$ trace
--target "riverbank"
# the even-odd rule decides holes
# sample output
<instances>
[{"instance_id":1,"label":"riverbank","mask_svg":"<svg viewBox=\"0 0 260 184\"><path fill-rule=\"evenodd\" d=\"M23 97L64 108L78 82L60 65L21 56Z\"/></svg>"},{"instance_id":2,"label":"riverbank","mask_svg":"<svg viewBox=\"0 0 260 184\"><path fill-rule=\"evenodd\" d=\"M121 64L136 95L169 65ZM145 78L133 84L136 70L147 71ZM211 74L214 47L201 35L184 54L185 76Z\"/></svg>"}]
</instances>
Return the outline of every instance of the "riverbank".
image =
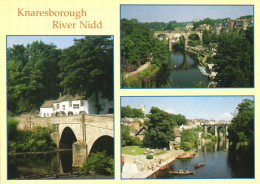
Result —
<instances>
[{"instance_id":1,"label":"riverbank","mask_svg":"<svg viewBox=\"0 0 260 184\"><path fill-rule=\"evenodd\" d=\"M52 149L54 150L47 151L43 151L29 152L13 152L7 154L10 156L21 155L30 154L28 155L39 154L46 154L58 152L67 151L72 151L72 149Z\"/></svg>"},{"instance_id":2,"label":"riverbank","mask_svg":"<svg viewBox=\"0 0 260 184\"><path fill-rule=\"evenodd\" d=\"M160 155L154 155L154 159L146 159L146 155L134 155L122 154L123 157L124 155L124 165L122 169L122 178L147 178L159 170L161 167L166 166L171 162L175 160L177 156L178 156L184 153L184 151L182 150L170 150L165 153ZM152 168L150 167L149 169L149 165L152 166L150 165L154 166Z\"/></svg>"}]
</instances>

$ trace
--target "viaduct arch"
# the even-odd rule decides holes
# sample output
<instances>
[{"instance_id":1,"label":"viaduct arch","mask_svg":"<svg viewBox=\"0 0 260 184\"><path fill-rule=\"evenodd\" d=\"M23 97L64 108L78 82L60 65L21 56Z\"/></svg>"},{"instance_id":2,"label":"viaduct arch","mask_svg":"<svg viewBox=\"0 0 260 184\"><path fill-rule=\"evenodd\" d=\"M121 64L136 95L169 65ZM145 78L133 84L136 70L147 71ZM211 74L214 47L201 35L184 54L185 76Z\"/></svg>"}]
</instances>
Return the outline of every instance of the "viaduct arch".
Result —
<instances>
[{"instance_id":1,"label":"viaduct arch","mask_svg":"<svg viewBox=\"0 0 260 184\"><path fill-rule=\"evenodd\" d=\"M222 124L208 125L204 124L203 126L204 130L204 133L207 134L208 132L208 128L212 127L213 129L214 127L214 135L217 136L218 136L218 130L220 127L224 127L225 129L225 136L228 136L228 126L230 125L226 124Z\"/></svg>"},{"instance_id":2,"label":"viaduct arch","mask_svg":"<svg viewBox=\"0 0 260 184\"><path fill-rule=\"evenodd\" d=\"M158 37L158 35L166 35L168 37L169 49L170 53L172 50L172 46L171 41L173 38L175 34L181 34L184 38L185 42L184 47L185 48L187 47L188 41L190 39L188 39L190 35L195 34L199 36L201 42L202 42L202 38L203 32L199 31L183 30L177 30L175 31L155 31L154 34L155 37Z\"/></svg>"}]
</instances>

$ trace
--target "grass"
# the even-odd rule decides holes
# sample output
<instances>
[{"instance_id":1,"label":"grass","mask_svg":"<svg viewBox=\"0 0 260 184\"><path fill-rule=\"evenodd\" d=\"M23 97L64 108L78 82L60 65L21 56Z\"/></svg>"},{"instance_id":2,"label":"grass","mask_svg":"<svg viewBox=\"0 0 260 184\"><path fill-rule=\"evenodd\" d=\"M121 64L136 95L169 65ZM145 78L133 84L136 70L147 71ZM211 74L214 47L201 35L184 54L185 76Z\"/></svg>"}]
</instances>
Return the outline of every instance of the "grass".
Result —
<instances>
[{"instance_id":1,"label":"grass","mask_svg":"<svg viewBox=\"0 0 260 184\"><path fill-rule=\"evenodd\" d=\"M138 155L143 155L147 148L147 147L132 146L124 146L126 147L122 147L122 152L123 154Z\"/></svg>"},{"instance_id":2,"label":"grass","mask_svg":"<svg viewBox=\"0 0 260 184\"><path fill-rule=\"evenodd\" d=\"M122 147L122 154L138 155L143 155L144 153L145 152L146 152L147 147L131 146L124 146L126 147ZM165 153L168 151L162 150L157 150L157 152L153 154L156 155L160 155Z\"/></svg>"}]
</instances>

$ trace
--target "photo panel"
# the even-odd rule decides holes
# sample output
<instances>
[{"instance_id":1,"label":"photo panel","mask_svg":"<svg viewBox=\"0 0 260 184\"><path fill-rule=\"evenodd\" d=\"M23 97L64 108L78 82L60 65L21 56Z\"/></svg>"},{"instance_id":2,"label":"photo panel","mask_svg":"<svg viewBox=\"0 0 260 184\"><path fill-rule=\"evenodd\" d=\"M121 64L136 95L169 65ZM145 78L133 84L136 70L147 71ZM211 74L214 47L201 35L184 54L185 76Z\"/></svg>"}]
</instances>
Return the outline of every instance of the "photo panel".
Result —
<instances>
[{"instance_id":1,"label":"photo panel","mask_svg":"<svg viewBox=\"0 0 260 184\"><path fill-rule=\"evenodd\" d=\"M120 8L121 64L121 89L136 88L198 88L254 88L254 9L254 5L158 5L141 4L137 5L123 4Z\"/></svg>"},{"instance_id":2,"label":"photo panel","mask_svg":"<svg viewBox=\"0 0 260 184\"><path fill-rule=\"evenodd\" d=\"M114 86L113 77L114 55L114 36L110 35L18 35L10 35L6 37L7 45L7 108L8 112L7 133L8 140L7 145L8 152L7 175L7 180L37 179L114 179Z\"/></svg>"},{"instance_id":3,"label":"photo panel","mask_svg":"<svg viewBox=\"0 0 260 184\"><path fill-rule=\"evenodd\" d=\"M255 179L255 97L251 95L244 95L242 96L121 96L121 179L125 180L136 179Z\"/></svg>"}]
</instances>

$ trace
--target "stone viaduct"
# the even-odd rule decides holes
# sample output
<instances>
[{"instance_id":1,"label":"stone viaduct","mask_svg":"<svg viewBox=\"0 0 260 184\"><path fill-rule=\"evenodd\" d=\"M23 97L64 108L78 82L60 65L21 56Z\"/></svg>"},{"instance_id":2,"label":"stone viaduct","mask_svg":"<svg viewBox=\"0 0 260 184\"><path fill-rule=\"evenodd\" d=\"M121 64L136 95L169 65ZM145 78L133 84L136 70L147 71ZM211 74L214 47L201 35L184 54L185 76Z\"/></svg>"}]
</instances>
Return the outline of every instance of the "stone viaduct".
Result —
<instances>
[{"instance_id":1,"label":"stone viaduct","mask_svg":"<svg viewBox=\"0 0 260 184\"><path fill-rule=\"evenodd\" d=\"M59 149L62 138L68 131L71 132L71 139L76 138L76 140L72 141L73 161L73 167L81 167L83 163L87 158L94 144L104 137L110 137L113 141L114 135L113 118L113 114L101 115L85 114L80 115L67 116L53 117L39 117L25 116L27 117L20 116L15 118L19 121L18 128L20 129L27 130L31 129L35 126L40 126L49 127L55 131L52 134L52 138ZM114 149L114 140L111 144L112 149Z\"/></svg>"},{"instance_id":2,"label":"stone viaduct","mask_svg":"<svg viewBox=\"0 0 260 184\"><path fill-rule=\"evenodd\" d=\"M213 127L214 128L214 132L215 136L218 136L218 128L223 127L225 128L225 136L229 135L228 134L228 126L230 125L226 124L218 124L212 125L208 124L204 124L203 126L204 130L204 133L207 134L208 132L208 128Z\"/></svg>"},{"instance_id":3,"label":"stone viaduct","mask_svg":"<svg viewBox=\"0 0 260 184\"><path fill-rule=\"evenodd\" d=\"M202 38L203 32L199 31L194 31L188 30L184 29L186 30L178 29L180 30L170 31L156 31L154 32L154 36L156 37L160 35L166 35L168 37L169 49L170 53L172 50L172 45L171 40L173 39L174 35L179 34L180 34L184 37L185 43L184 47L186 48L188 43L188 39L190 35L195 34L199 36L201 42L202 42Z\"/></svg>"}]
</instances>

